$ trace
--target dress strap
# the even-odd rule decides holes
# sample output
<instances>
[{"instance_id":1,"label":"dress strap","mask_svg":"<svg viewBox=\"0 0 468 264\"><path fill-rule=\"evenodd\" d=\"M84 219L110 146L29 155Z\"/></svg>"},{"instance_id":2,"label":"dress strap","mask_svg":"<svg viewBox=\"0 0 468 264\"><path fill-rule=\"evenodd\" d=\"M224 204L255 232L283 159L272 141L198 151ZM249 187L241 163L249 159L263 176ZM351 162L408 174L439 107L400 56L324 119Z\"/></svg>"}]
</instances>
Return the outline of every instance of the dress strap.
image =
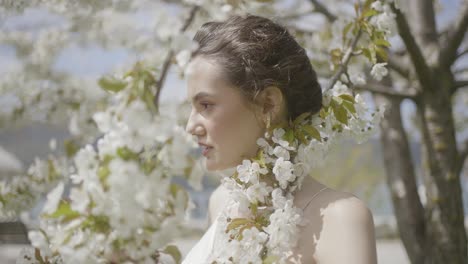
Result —
<instances>
[{"instance_id":1,"label":"dress strap","mask_svg":"<svg viewBox=\"0 0 468 264\"><path fill-rule=\"evenodd\" d=\"M326 189L328 189L328 187L325 187L323 188L313 195L312 197L303 209L304 210L305 210L314 198L319 194Z\"/></svg>"}]
</instances>

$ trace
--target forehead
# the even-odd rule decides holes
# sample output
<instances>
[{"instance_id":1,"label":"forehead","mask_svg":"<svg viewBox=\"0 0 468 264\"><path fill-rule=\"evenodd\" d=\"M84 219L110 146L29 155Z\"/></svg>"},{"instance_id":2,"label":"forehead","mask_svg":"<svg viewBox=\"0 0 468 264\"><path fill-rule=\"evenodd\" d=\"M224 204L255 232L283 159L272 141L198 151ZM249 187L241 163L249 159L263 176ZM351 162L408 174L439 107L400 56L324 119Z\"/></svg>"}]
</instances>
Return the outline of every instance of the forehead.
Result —
<instances>
[{"instance_id":1,"label":"forehead","mask_svg":"<svg viewBox=\"0 0 468 264\"><path fill-rule=\"evenodd\" d=\"M196 98L200 97L196 95L213 96L221 96L219 95L228 96L233 94L231 93L240 93L240 91L228 83L222 73L221 68L217 63L212 60L200 57L196 57L188 66L186 73L187 73L187 94L190 100L198 99Z\"/></svg>"}]
</instances>

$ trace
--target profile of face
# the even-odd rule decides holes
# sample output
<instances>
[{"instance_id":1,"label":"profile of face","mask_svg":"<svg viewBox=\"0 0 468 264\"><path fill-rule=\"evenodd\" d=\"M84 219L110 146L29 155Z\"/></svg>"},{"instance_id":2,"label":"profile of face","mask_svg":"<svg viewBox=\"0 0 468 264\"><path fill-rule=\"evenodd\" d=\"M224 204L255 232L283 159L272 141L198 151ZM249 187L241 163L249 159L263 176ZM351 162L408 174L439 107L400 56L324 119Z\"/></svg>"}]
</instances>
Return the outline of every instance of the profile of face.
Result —
<instances>
[{"instance_id":1,"label":"profile of face","mask_svg":"<svg viewBox=\"0 0 468 264\"><path fill-rule=\"evenodd\" d=\"M195 135L205 157L205 166L208 171L222 170L239 165L244 159L254 157L258 149L256 142L259 137L263 136L265 130L263 121L256 112L255 106L246 99L240 89L230 84L222 74L220 65L213 61L202 57L196 57L187 68L187 81L188 97L192 104L190 116L186 128L187 132Z\"/></svg>"}]
</instances>

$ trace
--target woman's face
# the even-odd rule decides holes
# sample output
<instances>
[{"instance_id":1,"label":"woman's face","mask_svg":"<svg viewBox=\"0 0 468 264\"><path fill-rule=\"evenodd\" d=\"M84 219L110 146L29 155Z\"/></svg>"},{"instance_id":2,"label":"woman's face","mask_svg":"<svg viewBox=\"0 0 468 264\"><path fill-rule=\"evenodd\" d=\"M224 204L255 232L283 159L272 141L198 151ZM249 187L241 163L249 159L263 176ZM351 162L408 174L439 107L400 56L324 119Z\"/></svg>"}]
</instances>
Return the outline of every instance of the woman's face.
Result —
<instances>
[{"instance_id":1,"label":"woman's face","mask_svg":"<svg viewBox=\"0 0 468 264\"><path fill-rule=\"evenodd\" d=\"M264 134L263 124L257 119L252 107L249 108L247 101L239 89L229 84L222 75L220 69L222 68L214 62L202 57L197 57L190 63L187 73L187 77L188 97L192 104L192 108L186 129L190 133L196 136L205 158L206 169L210 171L226 169L241 164L242 160L248 158L255 156L258 148L255 141Z\"/></svg>"}]
</instances>

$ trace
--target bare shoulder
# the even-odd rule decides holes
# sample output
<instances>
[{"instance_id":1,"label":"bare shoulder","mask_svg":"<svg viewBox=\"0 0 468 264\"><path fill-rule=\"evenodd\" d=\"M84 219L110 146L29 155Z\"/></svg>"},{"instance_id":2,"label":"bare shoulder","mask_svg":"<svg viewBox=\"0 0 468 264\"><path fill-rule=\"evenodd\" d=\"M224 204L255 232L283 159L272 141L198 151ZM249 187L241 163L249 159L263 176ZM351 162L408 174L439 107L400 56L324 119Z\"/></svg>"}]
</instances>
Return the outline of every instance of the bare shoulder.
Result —
<instances>
[{"instance_id":1,"label":"bare shoulder","mask_svg":"<svg viewBox=\"0 0 468 264\"><path fill-rule=\"evenodd\" d=\"M359 223L368 223L372 218L372 214L366 203L351 193L343 192L333 190L327 194L327 198L323 212L324 217L326 217L330 220L336 221L349 222L352 224Z\"/></svg>"},{"instance_id":2,"label":"bare shoulder","mask_svg":"<svg viewBox=\"0 0 468 264\"><path fill-rule=\"evenodd\" d=\"M377 262L373 219L371 211L363 201L350 193L329 189L315 199L311 205L304 210L304 216L310 223L304 227L300 237L299 251L303 256L307 263L346 263L373 264Z\"/></svg>"}]
</instances>

